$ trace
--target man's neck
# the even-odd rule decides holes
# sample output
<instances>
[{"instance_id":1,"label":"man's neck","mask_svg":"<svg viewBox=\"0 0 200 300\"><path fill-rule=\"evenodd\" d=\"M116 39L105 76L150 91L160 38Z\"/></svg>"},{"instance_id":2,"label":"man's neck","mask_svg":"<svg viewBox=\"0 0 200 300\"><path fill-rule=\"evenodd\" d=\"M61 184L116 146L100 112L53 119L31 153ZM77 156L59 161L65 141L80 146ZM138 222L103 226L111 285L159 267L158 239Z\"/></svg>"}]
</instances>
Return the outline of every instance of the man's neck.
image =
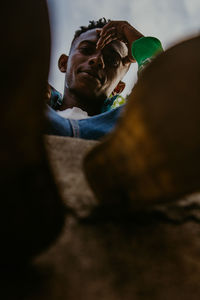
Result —
<instances>
[{"instance_id":1,"label":"man's neck","mask_svg":"<svg viewBox=\"0 0 200 300\"><path fill-rule=\"evenodd\" d=\"M67 88L64 90L63 102L60 108L62 110L68 109L69 108L78 107L84 111L86 111L87 112L89 116L97 115L97 114L101 113L102 105L102 99L101 101L98 99L91 99L91 101L86 100L84 97L80 97L80 96L72 92Z\"/></svg>"}]
</instances>

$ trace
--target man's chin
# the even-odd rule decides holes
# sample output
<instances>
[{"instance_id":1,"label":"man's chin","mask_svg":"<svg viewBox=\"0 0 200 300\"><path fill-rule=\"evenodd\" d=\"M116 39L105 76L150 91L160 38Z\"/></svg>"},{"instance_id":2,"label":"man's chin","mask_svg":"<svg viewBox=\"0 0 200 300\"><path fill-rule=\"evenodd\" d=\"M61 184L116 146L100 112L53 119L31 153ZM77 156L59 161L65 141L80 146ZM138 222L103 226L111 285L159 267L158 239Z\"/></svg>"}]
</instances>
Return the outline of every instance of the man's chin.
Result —
<instances>
[{"instance_id":1,"label":"man's chin","mask_svg":"<svg viewBox=\"0 0 200 300\"><path fill-rule=\"evenodd\" d=\"M91 84L94 85L92 84L99 85L100 87L101 83L101 82L99 78L90 74L86 72L80 72L78 75L78 80L82 82L84 81L88 84Z\"/></svg>"},{"instance_id":2,"label":"man's chin","mask_svg":"<svg viewBox=\"0 0 200 300\"><path fill-rule=\"evenodd\" d=\"M74 88L70 89L71 94L72 93L81 100L82 99L88 102L95 102L99 103L100 102L104 102L106 99L107 98L105 94L99 91L98 89L96 90L91 86L83 82L79 88Z\"/></svg>"}]
</instances>

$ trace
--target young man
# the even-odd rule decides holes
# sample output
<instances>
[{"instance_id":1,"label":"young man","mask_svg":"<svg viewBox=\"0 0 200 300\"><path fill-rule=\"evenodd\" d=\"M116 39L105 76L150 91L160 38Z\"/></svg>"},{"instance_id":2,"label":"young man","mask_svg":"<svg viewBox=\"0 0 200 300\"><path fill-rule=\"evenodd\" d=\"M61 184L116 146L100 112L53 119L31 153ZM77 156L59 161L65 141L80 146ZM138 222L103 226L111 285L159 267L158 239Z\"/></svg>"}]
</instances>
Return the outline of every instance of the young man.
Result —
<instances>
[{"instance_id":1,"label":"young man","mask_svg":"<svg viewBox=\"0 0 200 300\"><path fill-rule=\"evenodd\" d=\"M75 33L71 46L69 56L62 54L58 63L60 71L65 73L65 81L63 98L52 88L49 105L58 112L59 116L51 110L48 112L49 124L47 133L52 134L77 137L89 139L99 139L111 130L114 126L120 114L122 107L114 109L118 94L122 92L125 87L125 83L121 81L129 69L131 63L137 61L140 68L151 58L162 51L162 47L158 39L149 37L145 38L142 34L125 21L108 21L105 19L101 19L96 22L92 21L88 27L83 27Z\"/></svg>"}]
</instances>

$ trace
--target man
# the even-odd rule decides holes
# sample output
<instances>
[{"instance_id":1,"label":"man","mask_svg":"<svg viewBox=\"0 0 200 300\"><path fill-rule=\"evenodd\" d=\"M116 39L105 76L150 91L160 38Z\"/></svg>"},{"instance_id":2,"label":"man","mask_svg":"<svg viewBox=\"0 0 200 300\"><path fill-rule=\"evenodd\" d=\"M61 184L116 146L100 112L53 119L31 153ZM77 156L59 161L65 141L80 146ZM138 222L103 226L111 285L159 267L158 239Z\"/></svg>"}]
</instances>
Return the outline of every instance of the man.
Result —
<instances>
[{"instance_id":1,"label":"man","mask_svg":"<svg viewBox=\"0 0 200 300\"><path fill-rule=\"evenodd\" d=\"M91 21L88 27L82 27L76 32L70 48L69 56L63 54L60 58L58 64L60 71L65 73L65 82L63 99L53 88L49 104L53 109L58 110L59 117L51 109L48 113L50 124L46 133L67 136L72 136L89 139L99 139L111 130L114 126L120 114L122 108L114 109L118 94L122 92L126 84L121 81L129 69L131 63L137 61L141 69L148 59L156 55L162 51L162 46L158 40L150 37L146 38L129 24L125 21L108 21L104 18L97 21ZM60 115L68 118L64 120Z\"/></svg>"}]
</instances>

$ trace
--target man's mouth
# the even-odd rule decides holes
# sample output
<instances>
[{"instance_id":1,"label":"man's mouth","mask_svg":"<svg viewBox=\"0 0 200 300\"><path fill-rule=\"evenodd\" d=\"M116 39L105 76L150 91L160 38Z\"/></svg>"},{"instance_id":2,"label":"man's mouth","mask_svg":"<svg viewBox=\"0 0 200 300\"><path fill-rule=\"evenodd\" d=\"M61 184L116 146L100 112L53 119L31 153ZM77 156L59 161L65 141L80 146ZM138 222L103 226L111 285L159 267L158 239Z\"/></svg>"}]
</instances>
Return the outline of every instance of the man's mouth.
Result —
<instances>
[{"instance_id":1,"label":"man's mouth","mask_svg":"<svg viewBox=\"0 0 200 300\"><path fill-rule=\"evenodd\" d=\"M98 73L92 70L84 69L82 70L77 70L79 71L76 73L81 73L85 74L83 73L88 74L86 75L97 80L102 84L103 80L104 79L100 77Z\"/></svg>"}]
</instances>

